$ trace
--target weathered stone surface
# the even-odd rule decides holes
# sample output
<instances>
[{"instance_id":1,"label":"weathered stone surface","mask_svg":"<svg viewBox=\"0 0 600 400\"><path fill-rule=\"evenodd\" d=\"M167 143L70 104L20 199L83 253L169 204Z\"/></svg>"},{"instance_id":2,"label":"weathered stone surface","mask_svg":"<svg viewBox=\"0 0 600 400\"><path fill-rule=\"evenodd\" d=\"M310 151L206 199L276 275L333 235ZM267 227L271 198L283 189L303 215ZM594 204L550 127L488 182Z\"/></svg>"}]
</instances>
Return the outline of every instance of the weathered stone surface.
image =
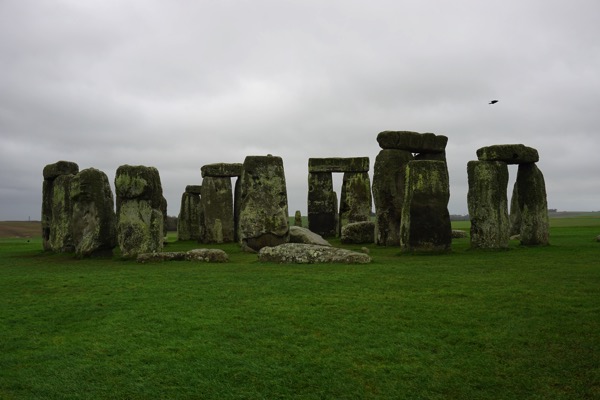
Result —
<instances>
[{"instance_id":1,"label":"weathered stone surface","mask_svg":"<svg viewBox=\"0 0 600 400\"><path fill-rule=\"evenodd\" d=\"M72 232L75 252L78 256L85 257L103 255L111 256L113 250L117 244L116 217L114 209L114 199L107 175L103 172L94 168L89 168L83 170L73 177L70 183L70 192L72 207Z\"/></svg>"},{"instance_id":2,"label":"weathered stone surface","mask_svg":"<svg viewBox=\"0 0 600 400\"><path fill-rule=\"evenodd\" d=\"M365 172L345 172L343 177L340 202L339 221L339 232L340 236L344 226L350 223L366 221L370 220L372 199L371 194L371 188L369 175Z\"/></svg>"},{"instance_id":3,"label":"weathered stone surface","mask_svg":"<svg viewBox=\"0 0 600 400\"><path fill-rule=\"evenodd\" d=\"M472 248L487 249L500 249L507 248L509 243L510 224L508 216L507 195L507 186L509 177L507 164L503 162L485 161L470 161L467 165L468 181L469 189L467 198L469 214L471 222L470 237L470 244Z\"/></svg>"},{"instance_id":4,"label":"weathered stone surface","mask_svg":"<svg viewBox=\"0 0 600 400\"><path fill-rule=\"evenodd\" d=\"M294 217L294 226L297 226L302 227L302 218L300 210L296 210Z\"/></svg>"},{"instance_id":5,"label":"weathered stone surface","mask_svg":"<svg viewBox=\"0 0 600 400\"><path fill-rule=\"evenodd\" d=\"M164 220L163 209L165 205L159 173L157 169L153 167L125 165L118 167L115 178L115 188L117 196L116 204L117 212L117 237L122 256L126 258L134 257L141 253L158 252L163 248L164 226Z\"/></svg>"},{"instance_id":6,"label":"weathered stone surface","mask_svg":"<svg viewBox=\"0 0 600 400\"><path fill-rule=\"evenodd\" d=\"M163 216L160 210L151 207L149 201L143 200L130 199L122 201L118 217L117 231L118 233L118 243L121 251L121 255L126 258L132 258L141 253L158 252L162 250L163 244Z\"/></svg>"},{"instance_id":7,"label":"weathered stone surface","mask_svg":"<svg viewBox=\"0 0 600 400\"><path fill-rule=\"evenodd\" d=\"M44 250L49 251L53 249L50 242L53 201L54 193L53 194L54 181L58 176L65 175L73 175L79 172L79 168L76 163L68 161L58 161L57 163L49 164L44 167L43 172L44 179L42 189L42 205L41 216L42 238L42 245Z\"/></svg>"},{"instance_id":8,"label":"weathered stone surface","mask_svg":"<svg viewBox=\"0 0 600 400\"><path fill-rule=\"evenodd\" d=\"M463 230L453 229L452 232L452 238L455 239L465 238L469 235L466 234L468 233Z\"/></svg>"},{"instance_id":9,"label":"weathered stone surface","mask_svg":"<svg viewBox=\"0 0 600 400\"><path fill-rule=\"evenodd\" d=\"M243 164L239 163L215 163L213 164L208 164L201 167L201 175L203 178L208 177L237 177L241 176L242 172Z\"/></svg>"},{"instance_id":10,"label":"weathered stone surface","mask_svg":"<svg viewBox=\"0 0 600 400\"><path fill-rule=\"evenodd\" d=\"M521 217L519 205L518 194L518 184L515 182L513 189L511 200L510 209L509 219L510 223L510 236L520 235L521 229Z\"/></svg>"},{"instance_id":11,"label":"weathered stone surface","mask_svg":"<svg viewBox=\"0 0 600 400\"><path fill-rule=\"evenodd\" d=\"M343 158L333 157L331 158L309 158L308 165L309 173L342 172L369 172L369 157L361 157Z\"/></svg>"},{"instance_id":12,"label":"weathered stone surface","mask_svg":"<svg viewBox=\"0 0 600 400\"><path fill-rule=\"evenodd\" d=\"M201 185L187 185L185 189L185 192L188 193L198 195L202 194L201 193L202 188Z\"/></svg>"},{"instance_id":13,"label":"weathered stone surface","mask_svg":"<svg viewBox=\"0 0 600 400\"><path fill-rule=\"evenodd\" d=\"M74 245L72 227L72 214L73 210L70 192L71 188L71 182L75 175L68 174L56 177L52 183L52 193L48 243L49 249L55 252L72 252L75 250Z\"/></svg>"},{"instance_id":14,"label":"weathered stone surface","mask_svg":"<svg viewBox=\"0 0 600 400\"><path fill-rule=\"evenodd\" d=\"M383 131L378 134L377 141L382 149L396 149L409 151L415 153L435 153L444 152L447 144L448 138L442 135L436 135L432 133L422 133L407 131Z\"/></svg>"},{"instance_id":15,"label":"weathered stone surface","mask_svg":"<svg viewBox=\"0 0 600 400\"><path fill-rule=\"evenodd\" d=\"M62 175L76 175L79 171L79 166L75 162L65 161L58 161L58 162L51 164L46 165L43 170L43 176L45 180L52 180Z\"/></svg>"},{"instance_id":16,"label":"weathered stone surface","mask_svg":"<svg viewBox=\"0 0 600 400\"><path fill-rule=\"evenodd\" d=\"M371 221L363 221L361 222L356 222L350 223L346 225L342 228L341 237L341 243L346 244L358 244L375 243L375 223Z\"/></svg>"},{"instance_id":17,"label":"weathered stone surface","mask_svg":"<svg viewBox=\"0 0 600 400\"><path fill-rule=\"evenodd\" d=\"M600 235L598 235L595 240L596 242L600 242Z\"/></svg>"},{"instance_id":18,"label":"weathered stone surface","mask_svg":"<svg viewBox=\"0 0 600 400\"><path fill-rule=\"evenodd\" d=\"M177 228L178 240L196 240L200 239L201 209L201 201L199 195L186 190L182 195L180 210L177 222Z\"/></svg>"},{"instance_id":19,"label":"weathered stone surface","mask_svg":"<svg viewBox=\"0 0 600 400\"><path fill-rule=\"evenodd\" d=\"M307 205L308 213L308 226L310 230L324 237L335 237L337 233L338 217L338 204L337 195L333 189L333 181L331 172L323 173L308 173L308 201Z\"/></svg>"},{"instance_id":20,"label":"weathered stone surface","mask_svg":"<svg viewBox=\"0 0 600 400\"><path fill-rule=\"evenodd\" d=\"M323 246L295 243L288 243L273 247L265 247L260 250L258 255L259 261L264 262L305 264L328 263L359 264L371 263L371 258L366 254L343 249Z\"/></svg>"},{"instance_id":21,"label":"weathered stone surface","mask_svg":"<svg viewBox=\"0 0 600 400\"><path fill-rule=\"evenodd\" d=\"M282 157L270 156L247 156L244 162L240 186L240 209L238 235L241 244L257 251L266 246L275 246L289 241L289 221L287 191Z\"/></svg>"},{"instance_id":22,"label":"weathered stone surface","mask_svg":"<svg viewBox=\"0 0 600 400\"><path fill-rule=\"evenodd\" d=\"M174 261L197 261L215 263L223 263L228 262L228 255L223 250L217 249L194 249L186 252L165 252L145 253L137 255L137 262L142 263L151 262Z\"/></svg>"},{"instance_id":23,"label":"weathered stone surface","mask_svg":"<svg viewBox=\"0 0 600 400\"><path fill-rule=\"evenodd\" d=\"M413 160L413 154L405 150L385 149L380 151L375 160L372 189L376 213L376 242L378 245L391 246L398 246L400 242L399 237L402 205L404 200L405 180L406 165Z\"/></svg>"},{"instance_id":24,"label":"weathered stone surface","mask_svg":"<svg viewBox=\"0 0 600 400\"><path fill-rule=\"evenodd\" d=\"M549 245L549 222L545 181L542 173L535 164L520 164L516 180L518 195L518 203L521 220L520 239L522 245Z\"/></svg>"},{"instance_id":25,"label":"weathered stone surface","mask_svg":"<svg viewBox=\"0 0 600 400\"><path fill-rule=\"evenodd\" d=\"M115 188L117 199L117 213L120 206L120 200L131 199L146 200L150 201L152 208L160 209L163 203L163 195L159 172L155 167L123 165L117 168L115 179Z\"/></svg>"},{"instance_id":26,"label":"weathered stone surface","mask_svg":"<svg viewBox=\"0 0 600 400\"><path fill-rule=\"evenodd\" d=\"M534 163L540 160L537 150L533 148L525 146L522 144L504 144L502 145L494 145L481 148L477 150L477 156L479 161L501 161L510 164L519 164Z\"/></svg>"},{"instance_id":27,"label":"weathered stone surface","mask_svg":"<svg viewBox=\"0 0 600 400\"><path fill-rule=\"evenodd\" d=\"M290 243L298 243L311 244L325 246L330 246L332 245L321 236L313 232L308 229L297 226L290 226Z\"/></svg>"},{"instance_id":28,"label":"weathered stone surface","mask_svg":"<svg viewBox=\"0 0 600 400\"><path fill-rule=\"evenodd\" d=\"M450 250L451 244L451 227L449 213L447 207L450 195L449 188L449 180L445 163L441 161L412 161L407 164L406 175L405 198L402 210L400 233L400 244L402 252L442 252Z\"/></svg>"},{"instance_id":29,"label":"weathered stone surface","mask_svg":"<svg viewBox=\"0 0 600 400\"><path fill-rule=\"evenodd\" d=\"M203 219L201 221L203 235L199 240L204 243L226 243L234 241L234 211L231 178L227 177L223 177L205 176L203 180L201 198L200 198Z\"/></svg>"}]
</instances>

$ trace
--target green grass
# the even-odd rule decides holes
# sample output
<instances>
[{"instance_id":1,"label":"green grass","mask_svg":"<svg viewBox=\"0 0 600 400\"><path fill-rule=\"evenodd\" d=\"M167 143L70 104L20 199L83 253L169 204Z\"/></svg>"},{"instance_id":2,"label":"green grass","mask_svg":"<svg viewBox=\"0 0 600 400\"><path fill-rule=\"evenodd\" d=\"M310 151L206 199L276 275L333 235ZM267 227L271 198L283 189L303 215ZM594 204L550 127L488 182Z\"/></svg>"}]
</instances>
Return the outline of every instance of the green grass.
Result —
<instances>
[{"instance_id":1,"label":"green grass","mask_svg":"<svg viewBox=\"0 0 600 400\"><path fill-rule=\"evenodd\" d=\"M140 264L118 259L77 260L70 256L42 253L40 239L0 239L0 398L5 399L294 399L600 399L600 244L593 240L600 232L600 219L566 218L551 223L551 247L521 247L514 241L506 252L468 251L468 239L456 239L451 254L433 256L399 255L397 248L369 247L373 262L368 265L276 265L257 262L255 255L240 252L237 245L211 246L225 249L231 257L227 265L180 262ZM165 250L185 250L198 246L192 242L172 242ZM454 227L468 230L468 223L459 222Z\"/></svg>"}]
</instances>

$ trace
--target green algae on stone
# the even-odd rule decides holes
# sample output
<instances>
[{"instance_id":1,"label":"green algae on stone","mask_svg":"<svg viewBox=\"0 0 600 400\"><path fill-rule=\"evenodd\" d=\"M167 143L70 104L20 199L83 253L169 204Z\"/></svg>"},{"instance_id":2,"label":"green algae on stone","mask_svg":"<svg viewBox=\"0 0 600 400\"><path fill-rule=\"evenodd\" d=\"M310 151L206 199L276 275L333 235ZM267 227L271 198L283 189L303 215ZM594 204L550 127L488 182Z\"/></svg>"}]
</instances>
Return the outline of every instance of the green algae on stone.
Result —
<instances>
[{"instance_id":1,"label":"green algae on stone","mask_svg":"<svg viewBox=\"0 0 600 400\"><path fill-rule=\"evenodd\" d=\"M307 204L308 214L308 228L313 232L325 237L336 237L338 219L338 202L337 195L333 188L333 180L331 172L317 173L308 172L308 200Z\"/></svg>"},{"instance_id":2,"label":"green algae on stone","mask_svg":"<svg viewBox=\"0 0 600 400\"><path fill-rule=\"evenodd\" d=\"M177 236L179 241L190 240L198 240L200 237L200 228L201 206L200 195L193 193L187 191L182 194L180 210L177 221Z\"/></svg>"},{"instance_id":3,"label":"green algae on stone","mask_svg":"<svg viewBox=\"0 0 600 400\"><path fill-rule=\"evenodd\" d=\"M400 244L402 252L445 252L450 250L451 244L451 229L449 213L447 207L450 194L446 163L439 161L410 161L406 168L405 200L403 205L400 229Z\"/></svg>"},{"instance_id":4,"label":"green algae on stone","mask_svg":"<svg viewBox=\"0 0 600 400\"><path fill-rule=\"evenodd\" d=\"M405 150L387 149L382 149L376 157L374 168L372 189L376 213L376 221L375 240L378 245L389 246L397 246L401 243L399 237L402 207L405 196L405 179L406 167L409 162L413 160L413 154Z\"/></svg>"},{"instance_id":5,"label":"green algae on stone","mask_svg":"<svg viewBox=\"0 0 600 400\"><path fill-rule=\"evenodd\" d=\"M370 219L371 211L372 199L370 179L367 172L346 172L343 176L340 200L339 221L338 227L340 236L344 225L349 223L366 221Z\"/></svg>"},{"instance_id":6,"label":"green algae on stone","mask_svg":"<svg viewBox=\"0 0 600 400\"><path fill-rule=\"evenodd\" d=\"M416 153L434 153L443 152L446 147L448 139L446 136L440 135L436 135L432 133L421 133L409 131L383 131L378 134L377 141L382 149L393 149L404 150Z\"/></svg>"},{"instance_id":7,"label":"green algae on stone","mask_svg":"<svg viewBox=\"0 0 600 400\"><path fill-rule=\"evenodd\" d=\"M74 247L72 228L72 205L70 192L71 186L71 181L75 175L61 175L53 180L51 211L49 237L48 243L51 250L55 252L74 252Z\"/></svg>"},{"instance_id":8,"label":"green algae on stone","mask_svg":"<svg viewBox=\"0 0 600 400\"><path fill-rule=\"evenodd\" d=\"M289 241L289 221L287 193L282 157L270 156L247 156L244 162L240 186L240 198L239 225L238 230L239 240L244 248L248 247L256 251L265 246L275 246Z\"/></svg>"},{"instance_id":9,"label":"green algae on stone","mask_svg":"<svg viewBox=\"0 0 600 400\"><path fill-rule=\"evenodd\" d=\"M507 164L503 162L483 161L471 161L467 163L468 185L469 189L467 198L469 214L471 223L470 234L471 247L479 249L504 249L508 247L510 226L509 222L507 200L507 186L509 177Z\"/></svg>"},{"instance_id":10,"label":"green algae on stone","mask_svg":"<svg viewBox=\"0 0 600 400\"><path fill-rule=\"evenodd\" d=\"M369 172L369 157L350 157L348 158L332 157L330 158L309 158L308 165L309 173L317 173L336 172L340 173L349 172Z\"/></svg>"},{"instance_id":11,"label":"green algae on stone","mask_svg":"<svg viewBox=\"0 0 600 400\"><path fill-rule=\"evenodd\" d=\"M516 182L518 193L518 202L520 217L520 240L522 245L549 245L549 222L547 200L545 181L542 173L536 165L532 163L519 165Z\"/></svg>"},{"instance_id":12,"label":"green algae on stone","mask_svg":"<svg viewBox=\"0 0 600 400\"><path fill-rule=\"evenodd\" d=\"M494 145L481 148L477 150L477 156L479 161L501 161L510 164L521 164L534 163L539 161L538 151L534 148L528 147L522 144L502 144L500 145Z\"/></svg>"},{"instance_id":13,"label":"green algae on stone","mask_svg":"<svg viewBox=\"0 0 600 400\"><path fill-rule=\"evenodd\" d=\"M100 255L112 255L112 250L117 245L116 222L116 216L114 210L114 199L108 178L104 172L93 168L83 170L72 179L70 192L73 210L72 219L72 226L75 252L78 256L85 257Z\"/></svg>"},{"instance_id":14,"label":"green algae on stone","mask_svg":"<svg viewBox=\"0 0 600 400\"><path fill-rule=\"evenodd\" d=\"M237 177L241 176L243 164L239 163L215 163L213 164L208 164L201 167L201 174L202 178L209 177Z\"/></svg>"},{"instance_id":15,"label":"green algae on stone","mask_svg":"<svg viewBox=\"0 0 600 400\"><path fill-rule=\"evenodd\" d=\"M199 239L204 243L226 243L234 241L234 220L233 199L231 182L231 178L225 177L205 176L203 179L201 196L200 200L202 209L203 217L201 221L203 236Z\"/></svg>"}]
</instances>

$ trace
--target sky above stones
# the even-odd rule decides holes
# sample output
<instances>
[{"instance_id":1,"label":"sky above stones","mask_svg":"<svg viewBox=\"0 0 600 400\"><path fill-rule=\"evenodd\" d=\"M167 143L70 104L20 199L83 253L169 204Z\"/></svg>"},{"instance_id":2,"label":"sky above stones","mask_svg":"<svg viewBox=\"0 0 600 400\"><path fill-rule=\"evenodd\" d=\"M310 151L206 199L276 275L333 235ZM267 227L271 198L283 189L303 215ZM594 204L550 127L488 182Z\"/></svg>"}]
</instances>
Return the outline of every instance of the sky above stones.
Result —
<instances>
[{"instance_id":1,"label":"sky above stones","mask_svg":"<svg viewBox=\"0 0 600 400\"><path fill-rule=\"evenodd\" d=\"M410 1L302 0L213 0L132 0L1 0L0 9L0 220L40 219L43 166L61 160L75 161L81 168L95 167L104 171L112 183L117 168L123 164L155 166L159 169L170 216L179 214L181 195L188 184L201 184L200 166L220 162L243 162L245 156L271 154L283 157L291 216L297 209L306 215L308 162L309 157L370 157L372 170L379 148L375 137L382 130L407 130L448 135L447 155L451 184L450 213L467 214L467 161L476 159L476 149L492 144L521 143L538 149L547 188L549 207L573 211L600 211L600 23L600 3L596 0ZM334 177L338 194L342 176ZM516 177L516 167L510 167L511 181Z\"/></svg>"}]
</instances>

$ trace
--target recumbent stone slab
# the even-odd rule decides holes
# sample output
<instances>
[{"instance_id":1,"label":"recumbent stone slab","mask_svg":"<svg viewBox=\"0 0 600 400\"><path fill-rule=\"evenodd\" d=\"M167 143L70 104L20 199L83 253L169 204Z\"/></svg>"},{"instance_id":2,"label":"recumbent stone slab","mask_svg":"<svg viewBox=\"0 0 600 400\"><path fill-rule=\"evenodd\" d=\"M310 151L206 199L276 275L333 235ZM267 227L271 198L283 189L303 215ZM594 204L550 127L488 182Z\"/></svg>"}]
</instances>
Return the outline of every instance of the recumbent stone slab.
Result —
<instances>
[{"instance_id":1,"label":"recumbent stone slab","mask_svg":"<svg viewBox=\"0 0 600 400\"><path fill-rule=\"evenodd\" d=\"M241 176L242 172L242 163L215 163L213 164L208 164L201 167L201 175L203 178L208 176L215 177L237 177Z\"/></svg>"},{"instance_id":2,"label":"recumbent stone slab","mask_svg":"<svg viewBox=\"0 0 600 400\"><path fill-rule=\"evenodd\" d=\"M309 173L339 172L337 173L346 172L369 172L369 157L361 157L343 158L333 157L331 158L309 158L308 163L308 167Z\"/></svg>"},{"instance_id":3,"label":"recumbent stone slab","mask_svg":"<svg viewBox=\"0 0 600 400\"><path fill-rule=\"evenodd\" d=\"M501 161L510 164L519 164L534 163L539 161L538 151L536 149L519 144L504 144L500 145L495 145L483 147L477 150L477 156L479 161Z\"/></svg>"},{"instance_id":4,"label":"recumbent stone slab","mask_svg":"<svg viewBox=\"0 0 600 400\"><path fill-rule=\"evenodd\" d=\"M421 133L409 131L383 131L378 134L377 141L382 149L393 149L406 150L415 153L432 153L443 152L446 147L448 139L446 136L440 135L436 135L432 133Z\"/></svg>"}]
</instances>

